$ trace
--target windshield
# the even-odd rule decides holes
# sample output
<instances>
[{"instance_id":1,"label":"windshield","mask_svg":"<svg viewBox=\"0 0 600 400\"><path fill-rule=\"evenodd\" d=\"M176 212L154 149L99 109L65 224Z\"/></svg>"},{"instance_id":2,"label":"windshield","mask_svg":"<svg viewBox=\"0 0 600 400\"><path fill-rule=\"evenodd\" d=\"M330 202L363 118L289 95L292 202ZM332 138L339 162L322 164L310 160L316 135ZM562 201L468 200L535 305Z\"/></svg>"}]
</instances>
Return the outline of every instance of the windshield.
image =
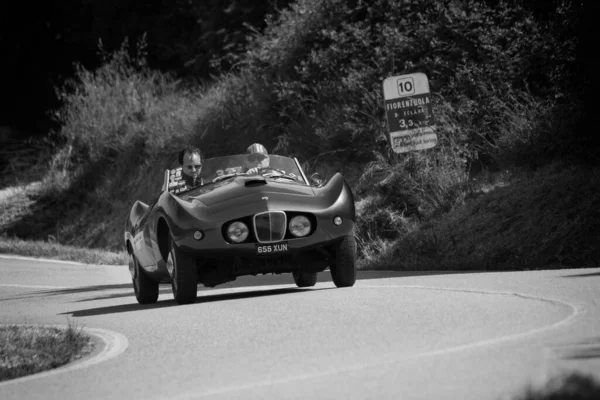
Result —
<instances>
[{"instance_id":1,"label":"windshield","mask_svg":"<svg viewBox=\"0 0 600 400\"><path fill-rule=\"evenodd\" d=\"M270 155L266 157L254 154L239 154L220 157L205 159L202 166L201 176L205 184L209 183L216 179L217 181L238 174L244 174L249 172L254 175L258 175L275 179L287 180L293 182L306 183L298 166L293 158L276 155ZM251 170L254 168L258 169L255 171Z\"/></svg>"}]
</instances>

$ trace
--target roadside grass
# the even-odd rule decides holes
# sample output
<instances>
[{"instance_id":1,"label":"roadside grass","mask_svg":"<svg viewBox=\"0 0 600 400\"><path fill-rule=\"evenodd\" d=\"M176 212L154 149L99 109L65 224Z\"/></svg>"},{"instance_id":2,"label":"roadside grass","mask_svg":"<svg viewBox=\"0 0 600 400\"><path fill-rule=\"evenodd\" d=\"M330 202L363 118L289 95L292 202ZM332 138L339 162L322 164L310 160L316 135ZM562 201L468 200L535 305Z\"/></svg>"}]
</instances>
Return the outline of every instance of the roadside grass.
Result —
<instances>
[{"instance_id":1,"label":"roadside grass","mask_svg":"<svg viewBox=\"0 0 600 400\"><path fill-rule=\"evenodd\" d=\"M534 172L525 172L490 183L483 182L473 189L464 204L453 211L427 221L390 243L379 242L376 247L380 252L372 251L360 266L364 269L420 270L505 270L551 268L597 267L600 259L600 170L556 162Z\"/></svg>"},{"instance_id":2,"label":"roadside grass","mask_svg":"<svg viewBox=\"0 0 600 400\"><path fill-rule=\"evenodd\" d=\"M7 143L3 143L0 147L0 199L4 196L6 188L22 186L27 183L39 181L48 172L48 165L43 160L51 159L52 155L56 150L57 145L47 138L36 138L20 137L18 136Z\"/></svg>"},{"instance_id":3,"label":"roadside grass","mask_svg":"<svg viewBox=\"0 0 600 400\"><path fill-rule=\"evenodd\" d=\"M114 252L105 250L84 248L67 245L62 245L54 242L34 241L10 238L4 237L0 237L0 253L17 255L35 257L40 257L68 261L80 262L85 264L102 265L124 265L128 263L126 251Z\"/></svg>"},{"instance_id":4,"label":"roadside grass","mask_svg":"<svg viewBox=\"0 0 600 400\"><path fill-rule=\"evenodd\" d=\"M31 208L35 203L34 197L40 190L41 182L37 181L26 184L6 187L0 190L0 225L4 227L8 230L18 220L30 212Z\"/></svg>"},{"instance_id":5,"label":"roadside grass","mask_svg":"<svg viewBox=\"0 0 600 400\"><path fill-rule=\"evenodd\" d=\"M0 382L56 368L75 360L90 351L90 338L83 333L81 329L70 323L66 329L55 327L10 325L0 326Z\"/></svg>"}]
</instances>

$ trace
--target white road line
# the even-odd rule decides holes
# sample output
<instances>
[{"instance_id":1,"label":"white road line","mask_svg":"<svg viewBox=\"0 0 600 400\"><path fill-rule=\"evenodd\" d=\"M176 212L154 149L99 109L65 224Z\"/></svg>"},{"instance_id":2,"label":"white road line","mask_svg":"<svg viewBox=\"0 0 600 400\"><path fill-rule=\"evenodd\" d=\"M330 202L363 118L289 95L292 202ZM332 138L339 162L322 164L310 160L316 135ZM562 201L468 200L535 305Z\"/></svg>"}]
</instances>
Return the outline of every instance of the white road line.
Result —
<instances>
[{"instance_id":1,"label":"white road line","mask_svg":"<svg viewBox=\"0 0 600 400\"><path fill-rule=\"evenodd\" d=\"M520 297L526 299L535 300L565 306L571 309L570 313L566 318L549 325L510 335L484 340L482 341L434 351L427 353L423 353L414 357L419 358L424 355L426 356L443 354L466 349L485 346L520 338L540 333L557 328L564 325L570 324L580 313L579 309L573 304L565 301L547 297L537 296L513 292L488 291L441 287L435 287L411 285L367 285L356 287L375 288L402 288L449 291L483 294L499 295Z\"/></svg>"},{"instance_id":2,"label":"white road line","mask_svg":"<svg viewBox=\"0 0 600 400\"><path fill-rule=\"evenodd\" d=\"M201 398L269 386L323 377L346 372L357 371L386 365L390 365L436 356L493 345L518 339L555 329L572 322L580 313L579 309L573 304L560 300L517 293L473 290L455 288L401 285L356 285L355 288L400 288L434 290L465 292L469 293L514 296L562 305L571 309L571 313L565 318L550 325L545 326L518 333L480 341L422 353L383 362L375 362L364 364L358 364L315 373L304 374L267 381L247 383L231 387L213 389L203 393L190 393L175 397L169 397L169 400L184 400Z\"/></svg>"},{"instance_id":3,"label":"white road line","mask_svg":"<svg viewBox=\"0 0 600 400\"><path fill-rule=\"evenodd\" d=\"M94 265L92 264L87 264L78 262L53 259L40 258L36 257L31 257L21 256L6 254L0 254L0 259L10 259L30 261L38 261L50 263L68 264L73 265Z\"/></svg>"},{"instance_id":4,"label":"white road line","mask_svg":"<svg viewBox=\"0 0 600 400\"><path fill-rule=\"evenodd\" d=\"M128 341L126 337L120 333L104 329L96 328L83 328L84 332L101 340L103 347L99 352L91 357L82 359L55 369L13 379L8 381L0 382L0 387L26 382L32 380L81 369L107 361L120 355L128 348ZM35 326L56 327L65 328L65 325L37 325ZM11 324L9 325L32 326L28 324Z\"/></svg>"},{"instance_id":5,"label":"white road line","mask_svg":"<svg viewBox=\"0 0 600 400\"><path fill-rule=\"evenodd\" d=\"M74 289L78 287L58 286L40 285L36 285L14 284L0 284L0 287L11 287L24 288L45 289L59 289L57 290L66 289Z\"/></svg>"}]
</instances>

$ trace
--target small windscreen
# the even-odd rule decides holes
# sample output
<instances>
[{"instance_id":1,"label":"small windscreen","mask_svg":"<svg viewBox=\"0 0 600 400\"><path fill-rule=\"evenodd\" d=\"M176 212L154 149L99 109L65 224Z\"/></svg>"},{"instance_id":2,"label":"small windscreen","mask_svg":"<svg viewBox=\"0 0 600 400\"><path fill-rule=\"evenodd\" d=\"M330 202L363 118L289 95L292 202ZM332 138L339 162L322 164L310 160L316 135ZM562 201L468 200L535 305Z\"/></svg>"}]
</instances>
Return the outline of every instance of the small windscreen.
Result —
<instances>
[{"instance_id":1,"label":"small windscreen","mask_svg":"<svg viewBox=\"0 0 600 400\"><path fill-rule=\"evenodd\" d=\"M249 170L255 175L292 182L303 184L307 184L295 160L288 157L276 155L265 156L261 154L240 154L211 158L203 160L202 169L200 174L202 185L205 186L216 181L240 174L247 174ZM170 170L168 186L168 190L173 193L181 193L186 192L193 188L186 187L182 174L182 169L179 167Z\"/></svg>"},{"instance_id":2,"label":"small windscreen","mask_svg":"<svg viewBox=\"0 0 600 400\"><path fill-rule=\"evenodd\" d=\"M273 155L268 156L268 160L265 160L265 156L253 154L239 154L234 155L212 158L204 160L201 175L205 183L209 182L218 177L232 174L245 173L252 168L259 168L258 175L283 174L296 178L297 181L305 183L301 173L294 159L285 156Z\"/></svg>"}]
</instances>

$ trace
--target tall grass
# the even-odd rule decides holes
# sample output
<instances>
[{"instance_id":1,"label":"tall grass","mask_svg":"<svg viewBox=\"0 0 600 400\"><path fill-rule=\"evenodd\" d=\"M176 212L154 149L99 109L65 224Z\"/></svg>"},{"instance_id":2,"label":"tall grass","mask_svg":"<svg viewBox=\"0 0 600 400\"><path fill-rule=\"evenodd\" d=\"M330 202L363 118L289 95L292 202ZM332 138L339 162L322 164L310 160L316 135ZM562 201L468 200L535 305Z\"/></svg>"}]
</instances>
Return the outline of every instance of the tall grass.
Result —
<instances>
[{"instance_id":1,"label":"tall grass","mask_svg":"<svg viewBox=\"0 0 600 400\"><path fill-rule=\"evenodd\" d=\"M420 229L410 232L385 251L368 260L368 268L419 270L445 270L550 268L597 267L600 259L597 243L600 233L600 171L558 162L533 172L523 173L509 185L500 185L493 191L473 196L451 214L442 215L421 225Z\"/></svg>"},{"instance_id":2,"label":"tall grass","mask_svg":"<svg viewBox=\"0 0 600 400\"><path fill-rule=\"evenodd\" d=\"M77 68L76 79L63 93L64 106L59 117L63 125L62 134L67 140L68 147L76 150L64 162L76 162L79 166L103 160L106 156L122 162L118 155L133 148L142 158L152 158L164 154L164 150L175 148L174 143L181 143L191 135L197 115L198 93L180 88L177 81L162 73L148 69L145 60L145 41L139 40L135 54L131 55L128 42L124 42L121 48L113 53L102 55L105 64L93 71L89 71L80 66Z\"/></svg>"}]
</instances>

